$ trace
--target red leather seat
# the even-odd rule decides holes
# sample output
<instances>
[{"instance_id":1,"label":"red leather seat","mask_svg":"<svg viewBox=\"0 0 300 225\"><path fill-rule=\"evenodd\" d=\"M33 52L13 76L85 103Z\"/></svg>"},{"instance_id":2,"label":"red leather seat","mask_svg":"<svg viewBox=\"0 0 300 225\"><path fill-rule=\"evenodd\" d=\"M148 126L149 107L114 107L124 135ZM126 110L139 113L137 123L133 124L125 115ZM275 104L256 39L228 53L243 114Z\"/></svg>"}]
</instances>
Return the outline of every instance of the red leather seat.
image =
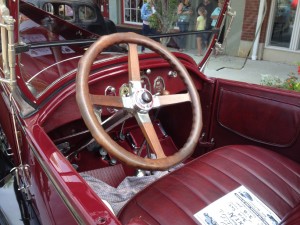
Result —
<instances>
[{"instance_id":1,"label":"red leather seat","mask_svg":"<svg viewBox=\"0 0 300 225\"><path fill-rule=\"evenodd\" d=\"M176 171L165 176L142 191L129 202L122 210L119 214L119 218L122 224L164 224L173 225L178 224L182 225L199 224L193 215L206 206L233 190L242 185L252 192L282 219L281 224L288 225L300 225L300 165L276 153L259 147L251 146L240 146L228 146L220 148L205 155L189 163Z\"/></svg>"}]
</instances>

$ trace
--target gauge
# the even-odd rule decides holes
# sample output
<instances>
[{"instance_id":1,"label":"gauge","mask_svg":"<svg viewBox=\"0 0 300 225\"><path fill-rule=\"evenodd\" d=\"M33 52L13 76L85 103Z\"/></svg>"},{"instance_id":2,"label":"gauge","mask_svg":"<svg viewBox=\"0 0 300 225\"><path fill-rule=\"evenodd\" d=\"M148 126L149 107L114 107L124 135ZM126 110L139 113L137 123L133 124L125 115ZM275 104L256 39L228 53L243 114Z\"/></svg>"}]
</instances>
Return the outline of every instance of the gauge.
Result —
<instances>
[{"instance_id":1,"label":"gauge","mask_svg":"<svg viewBox=\"0 0 300 225\"><path fill-rule=\"evenodd\" d=\"M164 91L166 87L165 88L165 83L164 79L160 76L158 76L154 81L153 87L154 91L154 94L160 93L160 94Z\"/></svg>"},{"instance_id":2,"label":"gauge","mask_svg":"<svg viewBox=\"0 0 300 225\"><path fill-rule=\"evenodd\" d=\"M105 90L105 96L116 96L116 88L111 86L108 86ZM106 108L108 112L113 113L114 113L118 110L117 109L108 107Z\"/></svg>"},{"instance_id":3,"label":"gauge","mask_svg":"<svg viewBox=\"0 0 300 225\"><path fill-rule=\"evenodd\" d=\"M146 89L150 92L152 93L151 89L151 85L150 81L148 77L144 75L142 75L141 78L141 82L142 88Z\"/></svg>"},{"instance_id":4,"label":"gauge","mask_svg":"<svg viewBox=\"0 0 300 225\"><path fill-rule=\"evenodd\" d=\"M130 92L129 84L126 84L126 83L122 85L119 90L119 94L122 98L123 97L129 96Z\"/></svg>"}]
</instances>

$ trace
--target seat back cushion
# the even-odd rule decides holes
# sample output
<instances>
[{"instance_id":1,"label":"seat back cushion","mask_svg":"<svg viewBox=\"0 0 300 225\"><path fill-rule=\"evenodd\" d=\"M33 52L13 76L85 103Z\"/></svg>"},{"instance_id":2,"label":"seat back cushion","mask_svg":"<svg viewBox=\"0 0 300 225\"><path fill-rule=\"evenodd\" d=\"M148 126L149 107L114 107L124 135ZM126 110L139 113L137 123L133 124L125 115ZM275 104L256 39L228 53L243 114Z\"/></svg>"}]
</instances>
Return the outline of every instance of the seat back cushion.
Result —
<instances>
[{"instance_id":1,"label":"seat back cushion","mask_svg":"<svg viewBox=\"0 0 300 225\"><path fill-rule=\"evenodd\" d=\"M223 147L208 153L198 158L175 171L167 175L146 188L138 194L130 201L124 207L119 214L119 220L124 224L145 224L166 224L179 225L200 224L193 215L218 199L242 185L244 186L254 194L281 219L283 225L300 224L300 165L274 152L260 147L252 146L235 145Z\"/></svg>"}]
</instances>

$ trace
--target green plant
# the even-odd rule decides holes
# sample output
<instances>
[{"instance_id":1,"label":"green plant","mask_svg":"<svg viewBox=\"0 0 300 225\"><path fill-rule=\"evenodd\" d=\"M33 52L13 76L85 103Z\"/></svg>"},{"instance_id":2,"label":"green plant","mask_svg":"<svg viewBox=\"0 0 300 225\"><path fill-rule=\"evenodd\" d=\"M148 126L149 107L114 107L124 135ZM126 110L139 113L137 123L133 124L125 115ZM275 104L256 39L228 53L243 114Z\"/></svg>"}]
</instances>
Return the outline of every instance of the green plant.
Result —
<instances>
[{"instance_id":1,"label":"green plant","mask_svg":"<svg viewBox=\"0 0 300 225\"><path fill-rule=\"evenodd\" d=\"M274 87L281 88L282 84L284 81L277 76L266 74L262 75L261 76L261 85L270 86Z\"/></svg>"},{"instance_id":2,"label":"green plant","mask_svg":"<svg viewBox=\"0 0 300 225\"><path fill-rule=\"evenodd\" d=\"M162 25L160 20L159 19L157 15L157 13L153 14L152 14L149 19L150 27L157 30L159 32L161 32Z\"/></svg>"},{"instance_id":3,"label":"green plant","mask_svg":"<svg viewBox=\"0 0 300 225\"><path fill-rule=\"evenodd\" d=\"M178 0L154 0L154 3L156 11L150 18L150 27L154 28L158 31L162 33L168 33L173 29L178 17L177 12ZM168 42L168 38L163 38L162 43L162 44L166 44Z\"/></svg>"},{"instance_id":4,"label":"green plant","mask_svg":"<svg viewBox=\"0 0 300 225\"><path fill-rule=\"evenodd\" d=\"M269 75L262 75L261 78L261 85L269 86L279 88L290 90L292 90L300 92L300 79L299 81L300 75L300 63L297 63L298 71L298 75L296 75L293 73L292 73L285 79L281 79L277 76Z\"/></svg>"}]
</instances>

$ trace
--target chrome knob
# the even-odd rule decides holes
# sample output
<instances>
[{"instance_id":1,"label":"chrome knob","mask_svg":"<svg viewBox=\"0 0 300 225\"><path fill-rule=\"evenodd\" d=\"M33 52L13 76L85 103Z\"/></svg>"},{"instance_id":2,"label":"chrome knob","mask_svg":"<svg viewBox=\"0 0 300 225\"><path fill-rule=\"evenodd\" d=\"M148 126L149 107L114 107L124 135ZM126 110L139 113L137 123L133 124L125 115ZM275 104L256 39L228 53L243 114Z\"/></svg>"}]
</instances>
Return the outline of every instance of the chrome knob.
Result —
<instances>
[{"instance_id":1,"label":"chrome knob","mask_svg":"<svg viewBox=\"0 0 300 225\"><path fill-rule=\"evenodd\" d=\"M142 96L141 97L143 102L147 104L151 102L152 102L152 95L148 92L143 92Z\"/></svg>"}]
</instances>

